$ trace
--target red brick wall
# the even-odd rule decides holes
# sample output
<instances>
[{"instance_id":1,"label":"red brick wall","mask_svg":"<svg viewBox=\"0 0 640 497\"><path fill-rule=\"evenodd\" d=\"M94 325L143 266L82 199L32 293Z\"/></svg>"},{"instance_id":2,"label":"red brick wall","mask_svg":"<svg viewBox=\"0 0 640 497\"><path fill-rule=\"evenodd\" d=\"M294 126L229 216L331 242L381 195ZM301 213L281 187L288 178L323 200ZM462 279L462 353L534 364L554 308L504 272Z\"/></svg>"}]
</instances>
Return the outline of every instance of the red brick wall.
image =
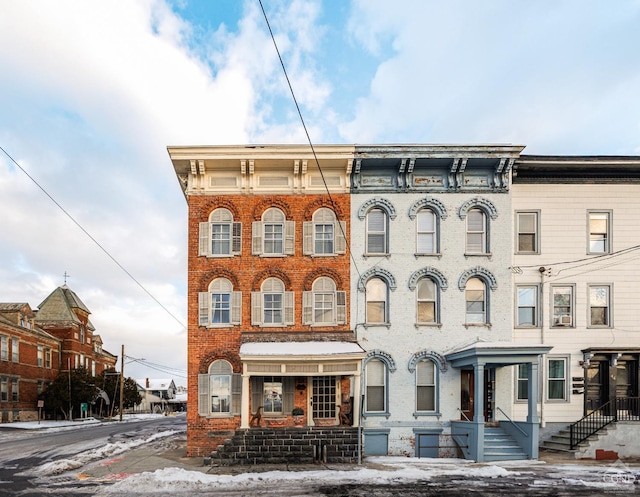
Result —
<instances>
[{"instance_id":1,"label":"red brick wall","mask_svg":"<svg viewBox=\"0 0 640 497\"><path fill-rule=\"evenodd\" d=\"M189 196L188 201L189 210L188 229L188 386L189 391L187 445L189 455L208 455L208 451L215 449L216 431L231 431L240 425L240 419L205 419L198 416L198 373L205 373L209 364L218 357L228 360L234 365L234 373L242 372L238 354L241 332L263 332L267 333L307 331L311 333L345 331L349 330L348 324L325 328L302 325L302 293L314 278L329 275L336 283L338 290L347 292L347 304L349 300L350 280L350 262L348 253L330 257L312 257L303 255L303 221L311 221L312 212L323 206L334 210L337 220L346 222L347 238L350 230L350 194L332 194L332 204L327 195L251 195ZM251 325L251 292L259 290L261 282L269 276L277 276L284 281L287 291L295 291L295 325L278 328L262 328ZM198 326L198 292L207 291L209 283L216 277L225 277L234 283L234 291L242 291L242 325L233 327L209 329ZM285 257L261 257L251 255L252 221L258 221L265 210L272 206L280 208L288 219L296 222L295 255ZM218 207L225 207L233 213L234 221L242 223L242 255L228 258L210 258L198 256L199 223L207 221L211 212ZM347 305L347 324L349 309Z\"/></svg>"}]
</instances>

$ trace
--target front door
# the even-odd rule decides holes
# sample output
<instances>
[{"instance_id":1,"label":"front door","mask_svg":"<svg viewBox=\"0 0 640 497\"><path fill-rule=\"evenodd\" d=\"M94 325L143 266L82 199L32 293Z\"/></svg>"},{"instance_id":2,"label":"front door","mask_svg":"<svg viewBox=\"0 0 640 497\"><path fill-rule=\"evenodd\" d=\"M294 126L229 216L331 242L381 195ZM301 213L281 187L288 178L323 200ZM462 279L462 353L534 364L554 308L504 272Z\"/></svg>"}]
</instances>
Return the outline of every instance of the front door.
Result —
<instances>
[{"instance_id":1,"label":"front door","mask_svg":"<svg viewBox=\"0 0 640 497\"><path fill-rule=\"evenodd\" d=\"M464 415L461 420L467 419L471 421L474 419L475 403L475 375L473 370L461 370L461 410ZM483 412L486 423L493 421L493 376L494 370L486 369L484 372L484 395Z\"/></svg>"},{"instance_id":2,"label":"front door","mask_svg":"<svg viewBox=\"0 0 640 497\"><path fill-rule=\"evenodd\" d=\"M320 377L313 377L312 396L312 415L314 419L331 418L336 418L336 376L322 376Z\"/></svg>"}]
</instances>

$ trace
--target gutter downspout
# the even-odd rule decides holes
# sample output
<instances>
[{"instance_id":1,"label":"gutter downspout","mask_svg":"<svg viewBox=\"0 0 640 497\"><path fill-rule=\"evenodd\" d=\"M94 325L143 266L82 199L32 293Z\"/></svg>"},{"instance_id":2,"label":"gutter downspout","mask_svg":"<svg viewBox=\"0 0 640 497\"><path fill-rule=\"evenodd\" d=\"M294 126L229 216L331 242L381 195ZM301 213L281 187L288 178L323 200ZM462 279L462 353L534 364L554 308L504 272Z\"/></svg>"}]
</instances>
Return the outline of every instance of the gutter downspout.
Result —
<instances>
[{"instance_id":1,"label":"gutter downspout","mask_svg":"<svg viewBox=\"0 0 640 497\"><path fill-rule=\"evenodd\" d=\"M546 422L544 412L545 386L546 382L544 365L546 358L546 353L542 355L543 362L540 366L542 379L539 390L540 394L540 425L542 428L546 427ZM545 306L541 305L541 317L540 330L541 344L545 346L545 311L544 313ZM541 267L539 268L541 283L541 288L540 292L541 300L541 304L544 304L544 294L545 296L544 287L545 283L544 279L545 273L550 269L545 267Z\"/></svg>"}]
</instances>

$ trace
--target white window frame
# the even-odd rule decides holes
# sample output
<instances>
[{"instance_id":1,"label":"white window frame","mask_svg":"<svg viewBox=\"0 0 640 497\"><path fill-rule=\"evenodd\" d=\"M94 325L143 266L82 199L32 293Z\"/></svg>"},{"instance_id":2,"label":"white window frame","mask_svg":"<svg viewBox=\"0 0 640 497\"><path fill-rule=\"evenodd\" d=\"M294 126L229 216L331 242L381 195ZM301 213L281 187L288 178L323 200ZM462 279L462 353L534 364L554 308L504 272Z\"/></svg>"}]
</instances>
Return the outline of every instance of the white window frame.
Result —
<instances>
[{"instance_id":1,"label":"white window frame","mask_svg":"<svg viewBox=\"0 0 640 497\"><path fill-rule=\"evenodd\" d=\"M540 300L539 289L539 285L535 284L522 284L520 285L516 285L516 293L515 297L516 301L515 309L516 309L515 321L518 328L535 328L539 327L540 319L540 308L539 304ZM532 313L533 323L525 323L521 321L520 310L522 309L532 309ZM521 301L521 290L525 291L533 296L533 304Z\"/></svg>"},{"instance_id":2,"label":"white window frame","mask_svg":"<svg viewBox=\"0 0 640 497\"><path fill-rule=\"evenodd\" d=\"M11 362L15 363L19 363L19 341L17 338L13 337L11 339Z\"/></svg>"},{"instance_id":3,"label":"white window frame","mask_svg":"<svg viewBox=\"0 0 640 497\"><path fill-rule=\"evenodd\" d=\"M564 327L575 328L575 285L551 285L551 296L550 300L551 308L551 327ZM569 313L556 311L558 309L566 308L568 305L557 305L555 297L556 293L555 289L568 289L570 293L569 296Z\"/></svg>"},{"instance_id":4,"label":"white window frame","mask_svg":"<svg viewBox=\"0 0 640 497\"><path fill-rule=\"evenodd\" d=\"M367 361L364 366L365 388L364 416L389 416L389 397L388 384L389 380L388 371L388 366L384 360L374 357ZM370 409L370 400L372 396L369 389L382 389L381 399L383 404L381 409ZM372 371L374 366L383 369L380 371ZM374 373L376 374L376 378L372 378Z\"/></svg>"},{"instance_id":5,"label":"white window frame","mask_svg":"<svg viewBox=\"0 0 640 497\"><path fill-rule=\"evenodd\" d=\"M613 326L612 321L613 312L612 314L612 284L589 284L587 289L588 293L587 297L588 301L588 309L587 322L589 328L610 328ZM605 308L605 324L594 324L593 319L593 309L597 308ZM605 290L606 294L605 299L605 305L594 305L598 303L594 301L594 291L598 289Z\"/></svg>"},{"instance_id":6,"label":"white window frame","mask_svg":"<svg viewBox=\"0 0 640 497\"><path fill-rule=\"evenodd\" d=\"M387 325L390 323L389 312L389 285L387 281L380 277L372 277L367 282L365 288L365 295L366 303L365 310L366 314L365 321L367 325ZM372 313L369 309L369 304L382 304L382 309L383 319L380 321L371 321L371 315ZM374 293L375 289L373 285L377 285L377 281L381 282L381 283L384 288L380 287L384 295L380 296L376 296Z\"/></svg>"},{"instance_id":7,"label":"white window frame","mask_svg":"<svg viewBox=\"0 0 640 497\"><path fill-rule=\"evenodd\" d=\"M225 278L216 278L210 284L207 292L199 292L198 296L199 306L199 326L204 326L211 328L227 327L241 324L242 312L242 292L237 291L233 291L233 286L231 282ZM230 318L228 322L218 321L214 320L214 313L218 310L223 310L220 308L216 309L216 299L214 295L229 295L229 316Z\"/></svg>"},{"instance_id":8,"label":"white window frame","mask_svg":"<svg viewBox=\"0 0 640 497\"><path fill-rule=\"evenodd\" d=\"M389 216L386 210L380 207L374 207L367 212L365 219L365 241L366 245L365 250L365 255L389 255ZM378 229L371 228L370 225L374 215L379 213L382 217L382 227ZM372 245L371 240L372 237L382 238L382 251L372 251L371 246Z\"/></svg>"},{"instance_id":9,"label":"white window frame","mask_svg":"<svg viewBox=\"0 0 640 497\"><path fill-rule=\"evenodd\" d=\"M7 402L9 401L8 388L8 377L4 376L0 377L0 401Z\"/></svg>"},{"instance_id":10,"label":"white window frame","mask_svg":"<svg viewBox=\"0 0 640 497\"><path fill-rule=\"evenodd\" d=\"M280 279L273 277L269 277L262 283L260 292L252 292L252 325L264 327L278 327L289 326L294 324L295 307L294 292L290 291L285 291L285 285ZM281 304L280 311L282 318L280 322L265 322L265 315L266 310L265 301L266 295L281 295Z\"/></svg>"},{"instance_id":11,"label":"white window frame","mask_svg":"<svg viewBox=\"0 0 640 497\"><path fill-rule=\"evenodd\" d=\"M241 255L242 247L242 222L234 222L232 213L227 208L218 208L211 212L208 221L199 223L199 256L203 256L216 258L225 257L231 257ZM215 248L216 244L216 227L226 227L228 230L228 250L218 250ZM221 249L225 247L218 247Z\"/></svg>"},{"instance_id":12,"label":"white window frame","mask_svg":"<svg viewBox=\"0 0 640 497\"><path fill-rule=\"evenodd\" d=\"M346 324L346 292L342 291L337 291L335 283L331 278L325 277L320 277L313 282L311 291L307 291L303 292L303 324L313 326L315 325L326 326ZM331 317L330 321L321 321L317 318L325 313L321 312L323 308L330 311ZM321 305L329 301L331 304L330 308Z\"/></svg>"},{"instance_id":13,"label":"white window frame","mask_svg":"<svg viewBox=\"0 0 640 497\"><path fill-rule=\"evenodd\" d=\"M417 362L415 372L415 415L426 414L432 414L438 412L438 369L436 364L433 360L425 358ZM427 391L431 390L433 407L432 409L424 409L423 406L419 406L420 392L423 388ZM428 365L431 369L431 378L425 377L430 373L422 370Z\"/></svg>"},{"instance_id":14,"label":"white window frame","mask_svg":"<svg viewBox=\"0 0 640 497\"><path fill-rule=\"evenodd\" d=\"M587 213L587 254L606 254L611 253L612 241L612 211L608 210L589 210ZM594 224L598 217L604 218L606 224L604 232L600 229L596 229L592 225L592 221ZM597 248L596 244L601 244L603 245L601 249Z\"/></svg>"},{"instance_id":15,"label":"white window frame","mask_svg":"<svg viewBox=\"0 0 640 497\"><path fill-rule=\"evenodd\" d=\"M569 402L569 368L570 362L568 356L547 356L546 361L546 379L547 383L545 391L546 391L546 402ZM563 363L563 367L564 373L563 377L551 377L551 361L558 361ZM562 382L562 398L550 398L551 388L551 382Z\"/></svg>"},{"instance_id":16,"label":"white window frame","mask_svg":"<svg viewBox=\"0 0 640 497\"><path fill-rule=\"evenodd\" d=\"M198 412L199 416L208 417L232 417L240 414L242 391L242 375L234 373L231 365L228 361L220 359L212 362L207 373L198 375ZM217 396L221 409L213 411L214 393L218 393ZM222 400L226 399L228 408L222 409L224 407ZM224 383L228 385L226 388L228 392L224 392ZM224 397L219 393L224 393Z\"/></svg>"},{"instance_id":17,"label":"white window frame","mask_svg":"<svg viewBox=\"0 0 640 497\"><path fill-rule=\"evenodd\" d=\"M438 325L440 322L439 314L440 316L439 302L440 298L440 289L436 280L427 276L422 278L417 282L415 291L416 307L416 325ZM433 313L434 317L432 321L422 321L420 318L420 310L421 304L433 304ZM420 293L421 287L427 283L433 284L433 298L420 297Z\"/></svg>"},{"instance_id":18,"label":"white window frame","mask_svg":"<svg viewBox=\"0 0 640 497\"><path fill-rule=\"evenodd\" d=\"M516 254L540 254L540 211L516 211ZM533 246L532 250L523 250L521 240L524 237L532 237ZM533 228L523 227L523 217L532 217Z\"/></svg>"},{"instance_id":19,"label":"white window frame","mask_svg":"<svg viewBox=\"0 0 640 497\"><path fill-rule=\"evenodd\" d=\"M435 255L439 254L439 216L433 209L427 208L421 208L416 215L416 255ZM425 226L424 220L427 215L432 219L432 226ZM427 248L431 244L431 251Z\"/></svg>"},{"instance_id":20,"label":"white window frame","mask_svg":"<svg viewBox=\"0 0 640 497\"><path fill-rule=\"evenodd\" d=\"M489 217L485 211L478 207L474 207L468 210L465 221L465 231L466 235L465 244L465 255L486 255L490 254L489 245ZM476 213L481 215L481 222L476 225L471 224ZM480 236L480 244L471 241L471 237L476 237ZM475 249L477 245L480 250Z\"/></svg>"},{"instance_id":21,"label":"white window frame","mask_svg":"<svg viewBox=\"0 0 640 497\"><path fill-rule=\"evenodd\" d=\"M476 276L473 276L466 281L465 288L465 324L470 325L485 325L489 324L489 298L488 285L483 279ZM480 288L470 288L476 280L482 287L482 308L481 312L469 312L470 305L481 301L477 299L470 299L471 295L471 292L478 292ZM472 320L469 319L470 315L480 315L481 314L483 319L479 320L474 319Z\"/></svg>"},{"instance_id":22,"label":"white window frame","mask_svg":"<svg viewBox=\"0 0 640 497\"><path fill-rule=\"evenodd\" d=\"M290 221L286 220L285 214L278 208L273 207L268 209L263 213L261 221L254 221L252 224L252 254L264 257L281 257L289 255L294 255L295 247L295 221ZM267 251L265 247L269 242L266 238L265 234L269 226L276 227L280 226L281 236L279 240L275 236L272 241L276 243L279 241L282 245L276 250L271 250Z\"/></svg>"},{"instance_id":23,"label":"white window frame","mask_svg":"<svg viewBox=\"0 0 640 497\"><path fill-rule=\"evenodd\" d=\"M44 347L41 345L37 345L37 366L41 368L43 367L44 363Z\"/></svg>"},{"instance_id":24,"label":"white window frame","mask_svg":"<svg viewBox=\"0 0 640 497\"><path fill-rule=\"evenodd\" d=\"M314 212L312 221L303 222L303 254L313 256L333 256L346 253L346 241L345 237L346 231L346 221L337 221L335 214L331 209L325 208L320 208ZM318 230L324 227L330 227L332 232L330 241L331 245L331 251L317 250L326 240L318 238Z\"/></svg>"},{"instance_id":25,"label":"white window frame","mask_svg":"<svg viewBox=\"0 0 640 497\"><path fill-rule=\"evenodd\" d=\"M4 361L8 361L9 359L9 340L8 336L4 335L0 335L0 360Z\"/></svg>"}]
</instances>

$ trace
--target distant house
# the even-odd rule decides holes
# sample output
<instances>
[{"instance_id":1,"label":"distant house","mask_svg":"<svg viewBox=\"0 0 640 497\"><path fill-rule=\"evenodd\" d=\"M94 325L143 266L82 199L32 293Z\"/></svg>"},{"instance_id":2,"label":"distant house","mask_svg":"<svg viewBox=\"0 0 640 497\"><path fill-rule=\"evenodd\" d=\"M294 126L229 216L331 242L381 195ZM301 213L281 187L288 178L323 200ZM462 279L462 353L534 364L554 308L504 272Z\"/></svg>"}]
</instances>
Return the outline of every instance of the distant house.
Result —
<instances>
[{"instance_id":1,"label":"distant house","mask_svg":"<svg viewBox=\"0 0 640 497\"><path fill-rule=\"evenodd\" d=\"M176 387L174 381L170 379L152 379L147 378L136 380L139 392L143 400L139 405L139 409L144 412L158 413L173 410L169 403L176 398Z\"/></svg>"},{"instance_id":2,"label":"distant house","mask_svg":"<svg viewBox=\"0 0 640 497\"><path fill-rule=\"evenodd\" d=\"M80 299L66 284L55 289L40 305L38 310L33 310L28 303L0 303L0 422L38 420L38 396L59 373L84 366L94 377L106 369L114 369L118 358L102 348L103 342L89 319L90 311Z\"/></svg>"},{"instance_id":3,"label":"distant house","mask_svg":"<svg viewBox=\"0 0 640 497\"><path fill-rule=\"evenodd\" d=\"M47 384L57 376L60 365L60 357L61 341L34 324L35 314L28 303L0 303L0 421L4 422L34 420L38 419L37 398Z\"/></svg>"}]
</instances>

